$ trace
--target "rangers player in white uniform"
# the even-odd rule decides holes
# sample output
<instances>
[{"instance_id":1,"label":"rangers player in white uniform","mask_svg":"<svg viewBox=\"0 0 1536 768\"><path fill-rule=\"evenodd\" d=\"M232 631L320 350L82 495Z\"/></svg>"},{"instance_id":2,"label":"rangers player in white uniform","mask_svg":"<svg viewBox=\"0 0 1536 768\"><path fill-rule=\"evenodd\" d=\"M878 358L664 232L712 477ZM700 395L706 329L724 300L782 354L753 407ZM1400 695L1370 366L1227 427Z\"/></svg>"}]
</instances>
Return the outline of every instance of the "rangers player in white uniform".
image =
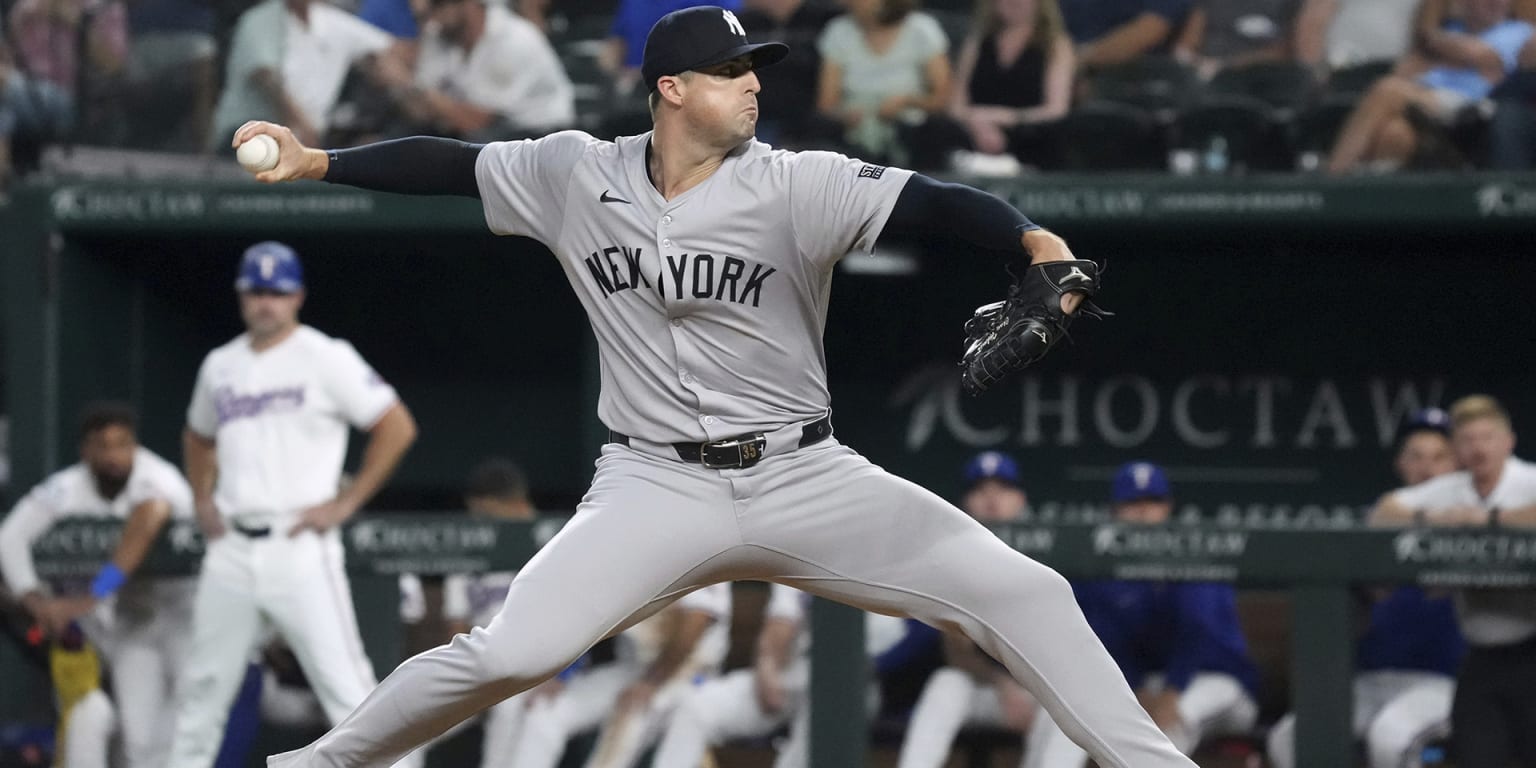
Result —
<instances>
[{"instance_id":1,"label":"rangers player in white uniform","mask_svg":"<svg viewBox=\"0 0 1536 768\"><path fill-rule=\"evenodd\" d=\"M171 701L190 630L193 580L186 577L145 577L133 575L162 529L174 518L191 519L192 494L178 469L137 442L134 412L126 405L103 403L87 407L82 419L79 462L52 475L21 499L0 526L0 571L44 630L57 637L78 617L87 636L107 658L116 712L101 693L93 693L70 711L66 768L103 764L107 744L87 742L110 735L115 723L121 735L128 768L161 768L169 747ZM110 561L104 564L85 595L52 597L35 570L30 547L55 523L71 517L105 517L123 520L125 529Z\"/></svg>"},{"instance_id":2,"label":"rangers player in white uniform","mask_svg":"<svg viewBox=\"0 0 1536 768\"><path fill-rule=\"evenodd\" d=\"M768 736L783 726L790 726L787 741L779 747L775 768L805 768L808 762L810 634L808 624L808 594L776 583L771 586L753 668L735 670L692 691L674 715L652 761L656 768L698 768L707 749L733 739ZM865 613L865 652L872 660L899 644L905 633L905 622L898 618ZM872 687L871 693L878 697L878 688Z\"/></svg>"},{"instance_id":3,"label":"rangers player in white uniform","mask_svg":"<svg viewBox=\"0 0 1536 768\"><path fill-rule=\"evenodd\" d=\"M570 736L601 726L600 736L586 763L587 768L628 768L636 763L646 747L653 743L679 703L699 684L715 677L728 650L732 598L729 584L721 582L688 594L666 609L618 636L615 661L574 675L558 692L548 696L518 696L529 699L522 728L509 755L485 757L506 768L556 768Z\"/></svg>"},{"instance_id":4,"label":"rangers player in white uniform","mask_svg":"<svg viewBox=\"0 0 1536 768\"><path fill-rule=\"evenodd\" d=\"M197 587L192 644L182 679L170 768L208 768L215 759L229 709L245 674L248 659L269 622L291 648L332 723L344 718L376 684L357 626L337 526L352 516L382 485L415 438L415 422L396 394L350 345L297 322L304 297L302 267L293 249L272 241L251 246L243 255L236 284L247 332L208 354L197 376L184 433L184 453L198 521L208 542ZM367 448L353 482L338 496L349 426L370 432Z\"/></svg>"},{"instance_id":5,"label":"rangers player in white uniform","mask_svg":"<svg viewBox=\"0 0 1536 768\"><path fill-rule=\"evenodd\" d=\"M952 504L877 467L833 437L822 334L835 264L892 232L941 232L1045 262L1072 258L1063 240L1035 226L1006 202L977 190L824 152L779 152L754 140L759 82L753 70L785 56L783 44L750 44L733 13L702 5L668 14L650 31L642 71L654 105L655 131L607 142L576 131L481 146L423 136L332 152L305 148L282 125L248 122L231 139L235 145L265 133L280 143L278 167L256 174L264 182L309 178L390 191L480 198L492 232L530 236L551 248L592 322L602 366L598 414L612 432L577 515L519 574L496 621L403 663L347 719L311 746L268 761L279 766L384 766L474 713L554 675L599 640L633 625L690 591L723 580L762 578L874 611L958 628L1004 664L1104 768L1188 768L1191 764L1150 721L1079 611L1065 578L1011 548ZM1059 308L1074 312L1083 296L1067 288Z\"/></svg>"}]
</instances>

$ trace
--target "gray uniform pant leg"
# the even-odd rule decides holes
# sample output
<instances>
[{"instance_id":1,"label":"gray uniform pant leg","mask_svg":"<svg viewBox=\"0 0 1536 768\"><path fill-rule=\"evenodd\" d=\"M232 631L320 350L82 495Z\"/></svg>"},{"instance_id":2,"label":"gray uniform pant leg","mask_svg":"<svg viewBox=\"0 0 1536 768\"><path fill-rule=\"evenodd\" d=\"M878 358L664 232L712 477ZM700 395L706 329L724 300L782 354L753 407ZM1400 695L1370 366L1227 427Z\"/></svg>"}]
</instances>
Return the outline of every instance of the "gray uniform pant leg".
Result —
<instances>
[{"instance_id":1,"label":"gray uniform pant leg","mask_svg":"<svg viewBox=\"0 0 1536 768\"><path fill-rule=\"evenodd\" d=\"M723 473L733 477L745 544L778 553L783 567L773 580L874 612L912 616L937 627L960 629L1006 667L1033 694L1064 732L1105 768L1192 768L1194 764L1174 747L1140 706L1116 665L1086 622L1067 581L1053 570L1013 550L983 526L928 490L886 472L833 439L748 469Z\"/></svg>"},{"instance_id":2,"label":"gray uniform pant leg","mask_svg":"<svg viewBox=\"0 0 1536 768\"><path fill-rule=\"evenodd\" d=\"M643 619L693 588L721 579L715 570L723 553L740 543L727 486L712 472L609 444L598 459L595 480L574 517L518 574L497 617L488 625L407 660L392 673L349 716L309 747L269 758L268 765L289 768L382 768L459 722L558 673L598 641Z\"/></svg>"}]
</instances>

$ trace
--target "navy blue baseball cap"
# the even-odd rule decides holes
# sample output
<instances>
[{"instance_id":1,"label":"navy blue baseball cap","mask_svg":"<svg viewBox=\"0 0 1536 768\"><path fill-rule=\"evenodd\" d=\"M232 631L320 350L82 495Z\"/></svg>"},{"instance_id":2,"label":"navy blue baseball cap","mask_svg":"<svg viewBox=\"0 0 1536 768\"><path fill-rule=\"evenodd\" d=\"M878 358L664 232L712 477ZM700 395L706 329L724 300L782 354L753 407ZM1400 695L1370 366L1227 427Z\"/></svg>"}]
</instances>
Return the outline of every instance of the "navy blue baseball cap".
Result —
<instances>
[{"instance_id":1,"label":"navy blue baseball cap","mask_svg":"<svg viewBox=\"0 0 1536 768\"><path fill-rule=\"evenodd\" d=\"M249 247L243 254L234 288L241 292L263 290L286 294L298 292L304 288L303 269L297 254L291 247L277 241L265 241Z\"/></svg>"},{"instance_id":2,"label":"navy blue baseball cap","mask_svg":"<svg viewBox=\"0 0 1536 768\"><path fill-rule=\"evenodd\" d=\"M1400 446L1412 435L1419 432L1433 432L1449 437L1451 430L1451 421L1447 411L1437 407L1432 407L1417 411L1406 420L1399 431L1395 443Z\"/></svg>"},{"instance_id":3,"label":"navy blue baseball cap","mask_svg":"<svg viewBox=\"0 0 1536 768\"><path fill-rule=\"evenodd\" d=\"M1011 457L998 451L987 451L974 456L965 466L964 476L967 487L972 487L984 480L995 479L1017 487L1022 487L1018 463Z\"/></svg>"},{"instance_id":4,"label":"navy blue baseball cap","mask_svg":"<svg viewBox=\"0 0 1536 768\"><path fill-rule=\"evenodd\" d=\"M749 44L744 28L734 13L721 7L704 5L674 11L662 17L649 31L644 50L641 70L647 89L655 92L660 77L706 68L749 54L754 70L783 60L790 51L786 45L776 42Z\"/></svg>"},{"instance_id":5,"label":"navy blue baseball cap","mask_svg":"<svg viewBox=\"0 0 1536 768\"><path fill-rule=\"evenodd\" d=\"M1128 463L1119 468L1113 479L1111 496L1115 504L1143 499L1165 499L1171 497L1171 486L1165 470L1156 464L1138 461Z\"/></svg>"}]
</instances>

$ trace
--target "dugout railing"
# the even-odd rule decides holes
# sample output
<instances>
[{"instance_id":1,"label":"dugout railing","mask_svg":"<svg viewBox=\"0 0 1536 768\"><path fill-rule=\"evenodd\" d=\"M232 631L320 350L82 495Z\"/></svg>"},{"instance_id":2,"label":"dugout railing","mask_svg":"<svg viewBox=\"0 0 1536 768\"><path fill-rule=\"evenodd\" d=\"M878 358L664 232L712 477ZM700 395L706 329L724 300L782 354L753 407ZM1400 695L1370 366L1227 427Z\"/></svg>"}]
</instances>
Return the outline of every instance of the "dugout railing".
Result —
<instances>
[{"instance_id":1,"label":"dugout railing","mask_svg":"<svg viewBox=\"0 0 1536 768\"><path fill-rule=\"evenodd\" d=\"M1351 712L1354 641L1353 588L1409 583L1436 588L1536 588L1536 531L1503 529L1293 530L1178 525L1149 527L1109 524L996 526L997 534L1017 550L1054 567L1069 578L1098 578L1221 581L1244 587L1289 590L1292 607L1291 688L1297 719L1297 764L1318 768L1346 768L1354 764ZM490 521L434 515L369 515L347 526L343 534L360 623L369 652L381 676L399 659L398 573L439 574L517 569L558 529L564 518L545 518L533 523ZM862 623L856 610L819 600L812 612L812 766L864 766L867 747L865 701ZM118 530L114 522L73 521L52 529L33 549L41 575L62 578L92 574L110 553ZM154 547L144 567L153 574L193 573L202 551L202 539L190 522L173 525Z\"/></svg>"}]
</instances>

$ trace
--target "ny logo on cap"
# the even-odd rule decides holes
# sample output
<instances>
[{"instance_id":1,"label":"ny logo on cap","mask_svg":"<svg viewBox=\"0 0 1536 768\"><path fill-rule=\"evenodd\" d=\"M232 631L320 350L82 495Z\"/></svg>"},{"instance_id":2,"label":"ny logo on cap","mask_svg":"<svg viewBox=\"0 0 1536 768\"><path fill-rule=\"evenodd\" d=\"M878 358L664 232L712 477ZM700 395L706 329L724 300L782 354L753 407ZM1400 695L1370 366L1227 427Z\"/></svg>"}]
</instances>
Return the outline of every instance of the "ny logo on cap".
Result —
<instances>
[{"instance_id":1,"label":"ny logo on cap","mask_svg":"<svg viewBox=\"0 0 1536 768\"><path fill-rule=\"evenodd\" d=\"M259 263L259 270L263 280L271 280L275 271L276 265L276 257L272 255L261 255Z\"/></svg>"},{"instance_id":2,"label":"ny logo on cap","mask_svg":"<svg viewBox=\"0 0 1536 768\"><path fill-rule=\"evenodd\" d=\"M739 36L744 37L747 36L744 28L734 13L729 10L722 9L723 18L734 33Z\"/></svg>"}]
</instances>

